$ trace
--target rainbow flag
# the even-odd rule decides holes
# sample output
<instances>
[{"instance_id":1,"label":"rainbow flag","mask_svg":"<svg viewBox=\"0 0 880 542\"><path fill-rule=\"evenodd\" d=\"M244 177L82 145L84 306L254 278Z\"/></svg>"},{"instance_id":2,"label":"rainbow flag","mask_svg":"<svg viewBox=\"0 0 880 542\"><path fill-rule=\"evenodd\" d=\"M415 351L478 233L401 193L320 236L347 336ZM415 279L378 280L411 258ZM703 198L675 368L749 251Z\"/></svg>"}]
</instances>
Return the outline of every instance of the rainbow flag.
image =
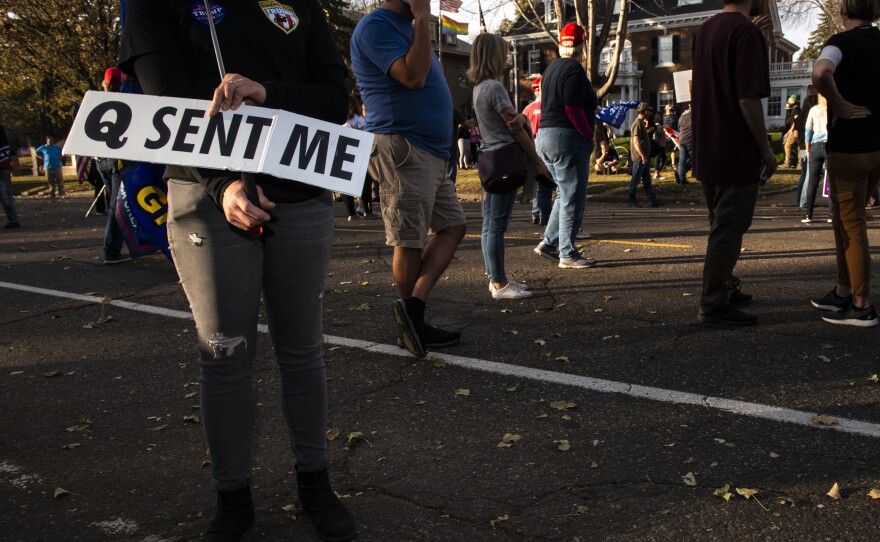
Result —
<instances>
[{"instance_id":1,"label":"rainbow flag","mask_svg":"<svg viewBox=\"0 0 880 542\"><path fill-rule=\"evenodd\" d=\"M455 21L441 14L441 32L445 35L464 35L468 34L468 24Z\"/></svg>"}]
</instances>

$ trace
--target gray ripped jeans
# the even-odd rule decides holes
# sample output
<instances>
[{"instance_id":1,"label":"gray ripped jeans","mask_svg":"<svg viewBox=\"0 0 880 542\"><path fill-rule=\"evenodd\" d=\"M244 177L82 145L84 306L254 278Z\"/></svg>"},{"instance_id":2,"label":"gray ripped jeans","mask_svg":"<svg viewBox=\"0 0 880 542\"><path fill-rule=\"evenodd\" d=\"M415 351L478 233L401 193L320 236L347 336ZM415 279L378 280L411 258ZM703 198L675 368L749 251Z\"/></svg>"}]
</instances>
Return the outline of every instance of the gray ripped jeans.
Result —
<instances>
[{"instance_id":1,"label":"gray ripped jeans","mask_svg":"<svg viewBox=\"0 0 880 542\"><path fill-rule=\"evenodd\" d=\"M199 343L201 410L211 457L213 475L220 489L242 487L250 477L250 463L256 405L252 378L261 290L265 299L269 330L280 374L282 409L288 425L292 450L299 470L314 471L326 468L326 439L327 400L322 329L323 293L333 235L333 211L329 192L303 203L279 204L272 212L274 219L268 226L270 233L257 239L229 225L223 213L207 195L200 184L173 180L168 181L168 237L175 265L195 319Z\"/></svg>"}]
</instances>

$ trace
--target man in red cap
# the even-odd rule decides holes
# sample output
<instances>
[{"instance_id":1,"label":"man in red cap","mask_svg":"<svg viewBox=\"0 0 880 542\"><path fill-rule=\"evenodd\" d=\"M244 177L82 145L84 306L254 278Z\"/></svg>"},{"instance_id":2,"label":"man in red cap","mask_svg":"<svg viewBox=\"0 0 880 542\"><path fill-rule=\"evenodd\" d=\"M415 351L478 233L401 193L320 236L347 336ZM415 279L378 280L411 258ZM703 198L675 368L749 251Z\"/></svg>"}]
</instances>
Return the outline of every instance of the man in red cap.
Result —
<instances>
[{"instance_id":1,"label":"man in red cap","mask_svg":"<svg viewBox=\"0 0 880 542\"><path fill-rule=\"evenodd\" d=\"M119 90L122 78L122 73L117 67L110 67L105 71L104 78L102 85L104 91L108 91L115 92Z\"/></svg>"},{"instance_id":2,"label":"man in red cap","mask_svg":"<svg viewBox=\"0 0 880 542\"><path fill-rule=\"evenodd\" d=\"M542 241L534 250L538 255L557 262L560 269L581 269L595 266L596 261L582 257L576 246L576 236L581 227L585 208L590 156L594 147L593 130L597 97L579 60L581 55L586 36L583 28L574 23L568 23L560 33L559 57L544 72L541 84L542 96L540 129L537 138L537 149L557 185L557 197L553 204Z\"/></svg>"},{"instance_id":3,"label":"man in red cap","mask_svg":"<svg viewBox=\"0 0 880 542\"><path fill-rule=\"evenodd\" d=\"M550 215L551 209L552 190L543 184L538 183L537 196L533 199L532 222L534 224L546 225ZM531 128L533 137L537 137L541 116L541 85L542 77L539 75L532 81L531 88L535 95L535 100L524 108L523 115L527 118Z\"/></svg>"}]
</instances>

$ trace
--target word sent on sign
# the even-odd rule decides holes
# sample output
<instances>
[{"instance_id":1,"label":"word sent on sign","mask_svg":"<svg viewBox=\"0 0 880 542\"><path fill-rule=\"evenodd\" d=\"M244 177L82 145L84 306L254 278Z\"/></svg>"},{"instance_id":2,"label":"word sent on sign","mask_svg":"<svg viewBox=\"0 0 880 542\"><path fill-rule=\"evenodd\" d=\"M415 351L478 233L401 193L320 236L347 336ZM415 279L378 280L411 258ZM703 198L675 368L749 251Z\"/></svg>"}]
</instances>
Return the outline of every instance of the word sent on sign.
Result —
<instances>
[{"instance_id":1,"label":"word sent on sign","mask_svg":"<svg viewBox=\"0 0 880 542\"><path fill-rule=\"evenodd\" d=\"M103 157L143 162L266 174L352 195L360 195L366 174L373 138L372 134L285 111L245 105L234 111L219 112L209 119L206 114L210 101L91 91L86 94L64 148L64 154Z\"/></svg>"}]
</instances>

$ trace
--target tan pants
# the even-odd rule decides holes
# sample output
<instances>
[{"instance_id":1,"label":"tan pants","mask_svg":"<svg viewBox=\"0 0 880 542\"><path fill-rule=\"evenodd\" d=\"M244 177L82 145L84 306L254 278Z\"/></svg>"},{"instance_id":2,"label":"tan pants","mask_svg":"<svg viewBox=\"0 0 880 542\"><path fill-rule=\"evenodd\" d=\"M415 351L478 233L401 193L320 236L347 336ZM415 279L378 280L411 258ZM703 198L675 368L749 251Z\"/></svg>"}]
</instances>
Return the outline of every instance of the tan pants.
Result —
<instances>
[{"instance_id":1,"label":"tan pants","mask_svg":"<svg viewBox=\"0 0 880 542\"><path fill-rule=\"evenodd\" d=\"M61 168L52 168L50 169L46 169L47 180L50 188L50 196L55 197L57 189L60 196L65 196L64 182Z\"/></svg>"},{"instance_id":2,"label":"tan pants","mask_svg":"<svg viewBox=\"0 0 880 542\"><path fill-rule=\"evenodd\" d=\"M880 182L880 150L869 153L850 153L828 152L827 165L833 214L833 227L835 238L838 275L838 284L850 286L854 296L868 296L870 292L871 260L866 227L866 202Z\"/></svg>"},{"instance_id":3,"label":"tan pants","mask_svg":"<svg viewBox=\"0 0 880 542\"><path fill-rule=\"evenodd\" d=\"M798 140L794 131L787 132L784 142L784 152L785 156L784 161L784 165L788 167L794 168L798 166Z\"/></svg>"}]
</instances>

